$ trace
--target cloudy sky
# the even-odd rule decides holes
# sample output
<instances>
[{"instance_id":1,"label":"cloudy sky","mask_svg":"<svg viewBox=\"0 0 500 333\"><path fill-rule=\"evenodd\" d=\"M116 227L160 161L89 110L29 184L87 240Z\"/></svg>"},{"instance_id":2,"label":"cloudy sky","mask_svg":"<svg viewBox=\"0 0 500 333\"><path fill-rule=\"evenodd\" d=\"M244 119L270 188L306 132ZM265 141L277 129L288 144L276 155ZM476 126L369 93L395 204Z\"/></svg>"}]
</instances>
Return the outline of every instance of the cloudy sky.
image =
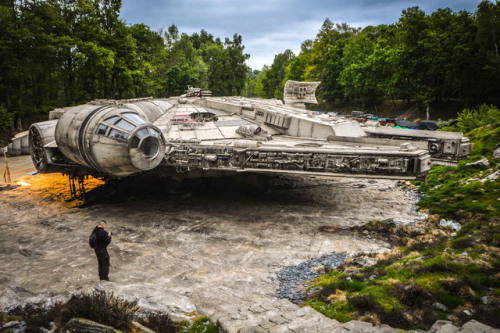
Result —
<instances>
[{"instance_id":1,"label":"cloudy sky","mask_svg":"<svg viewBox=\"0 0 500 333\"><path fill-rule=\"evenodd\" d=\"M326 17L336 24L344 22L355 27L364 27L368 25L389 24L396 22L399 18L403 9L417 5L428 14L439 8L450 8L454 11L464 10L474 12L480 0L320 0L140 0L122 0L121 16L128 24L143 23L156 31L174 24L183 32L190 34L204 30L221 39L230 38L236 33L242 35L245 52L251 56L246 65L254 69L261 69L264 64L271 65L275 55L289 49L298 54L302 42L307 39L314 39Z\"/></svg>"}]
</instances>

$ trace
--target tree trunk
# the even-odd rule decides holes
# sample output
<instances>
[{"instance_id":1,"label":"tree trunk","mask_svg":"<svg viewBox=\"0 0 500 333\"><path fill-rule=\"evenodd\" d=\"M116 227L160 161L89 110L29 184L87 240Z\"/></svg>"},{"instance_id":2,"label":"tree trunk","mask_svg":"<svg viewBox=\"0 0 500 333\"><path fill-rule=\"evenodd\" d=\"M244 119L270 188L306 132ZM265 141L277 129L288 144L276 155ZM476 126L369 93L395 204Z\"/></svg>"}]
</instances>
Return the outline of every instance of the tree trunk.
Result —
<instances>
[{"instance_id":1,"label":"tree trunk","mask_svg":"<svg viewBox=\"0 0 500 333\"><path fill-rule=\"evenodd\" d=\"M21 117L22 116L18 115L16 121L16 130L21 131L22 131L22 122Z\"/></svg>"}]
</instances>

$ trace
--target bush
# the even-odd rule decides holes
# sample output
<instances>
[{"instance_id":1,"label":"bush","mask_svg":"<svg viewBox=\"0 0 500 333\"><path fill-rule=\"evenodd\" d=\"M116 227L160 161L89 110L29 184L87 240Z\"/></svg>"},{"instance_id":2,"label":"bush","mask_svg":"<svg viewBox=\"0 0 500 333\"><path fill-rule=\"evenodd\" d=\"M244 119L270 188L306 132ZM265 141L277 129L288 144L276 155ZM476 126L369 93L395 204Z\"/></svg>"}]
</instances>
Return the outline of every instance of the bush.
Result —
<instances>
[{"instance_id":1,"label":"bush","mask_svg":"<svg viewBox=\"0 0 500 333\"><path fill-rule=\"evenodd\" d=\"M115 298L113 295L101 290L96 290L91 294L73 295L66 303L58 302L47 310L39 306L28 304L23 307L18 307L10 311L9 314L21 316L27 324L26 332L39 332L41 327L48 328L51 321L55 322L57 326L62 327L72 318L79 317L124 330L129 330L134 316L138 309L135 302L130 302Z\"/></svg>"},{"instance_id":2,"label":"bush","mask_svg":"<svg viewBox=\"0 0 500 333\"><path fill-rule=\"evenodd\" d=\"M500 110L496 106L483 104L477 108L471 109L465 109L460 113L458 115L458 122L457 126L458 130L464 133L467 133L474 129L482 126L493 125L500 123ZM451 128L443 128L443 130L448 130Z\"/></svg>"},{"instance_id":3,"label":"bush","mask_svg":"<svg viewBox=\"0 0 500 333\"><path fill-rule=\"evenodd\" d=\"M158 333L176 333L177 329L174 323L168 314L153 314L143 319L142 318L138 321L142 324Z\"/></svg>"},{"instance_id":4,"label":"bush","mask_svg":"<svg viewBox=\"0 0 500 333\"><path fill-rule=\"evenodd\" d=\"M22 307L19 306L9 311L9 316L5 318L13 318L14 315L20 320L25 320L26 324L25 332L39 332L39 327L49 327L50 319L46 311L42 307L32 304L27 304L26 306Z\"/></svg>"},{"instance_id":5,"label":"bush","mask_svg":"<svg viewBox=\"0 0 500 333\"><path fill-rule=\"evenodd\" d=\"M49 316L59 317L58 322L62 324L74 317L81 317L106 325L121 329L127 330L131 327L131 323L138 308L136 302L130 302L116 298L112 294L102 290L95 290L89 295L84 294L78 295L73 295L65 305L58 311L57 307L53 309L54 313L49 312Z\"/></svg>"},{"instance_id":6,"label":"bush","mask_svg":"<svg viewBox=\"0 0 500 333\"><path fill-rule=\"evenodd\" d=\"M13 116L8 111L5 107L0 106L0 131L1 131L8 128L12 125L13 120Z\"/></svg>"}]
</instances>

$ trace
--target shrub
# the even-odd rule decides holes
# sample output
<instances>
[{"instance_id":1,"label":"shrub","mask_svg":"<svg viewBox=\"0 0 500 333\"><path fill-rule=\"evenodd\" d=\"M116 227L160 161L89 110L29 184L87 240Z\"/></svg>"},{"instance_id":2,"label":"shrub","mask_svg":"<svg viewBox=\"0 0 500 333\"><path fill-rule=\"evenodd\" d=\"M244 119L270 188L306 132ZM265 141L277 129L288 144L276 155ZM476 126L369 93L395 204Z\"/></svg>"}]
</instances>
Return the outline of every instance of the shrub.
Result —
<instances>
[{"instance_id":1,"label":"shrub","mask_svg":"<svg viewBox=\"0 0 500 333\"><path fill-rule=\"evenodd\" d=\"M458 115L458 122L457 126L458 130L464 133L467 133L474 129L482 126L493 125L500 123L500 110L496 106L483 104L477 108L469 109L465 109L460 113ZM447 127L442 130L451 130Z\"/></svg>"},{"instance_id":2,"label":"shrub","mask_svg":"<svg viewBox=\"0 0 500 333\"><path fill-rule=\"evenodd\" d=\"M9 311L9 316L5 318L12 318L15 316L25 321L26 325L25 332L38 332L40 327L49 327L50 319L47 314L47 313L42 307L32 304L28 304L23 307L19 306Z\"/></svg>"},{"instance_id":3,"label":"shrub","mask_svg":"<svg viewBox=\"0 0 500 333\"><path fill-rule=\"evenodd\" d=\"M155 331L158 333L176 333L177 331L176 326L168 314L153 314L143 319L142 318L138 321L142 324Z\"/></svg>"},{"instance_id":4,"label":"shrub","mask_svg":"<svg viewBox=\"0 0 500 333\"><path fill-rule=\"evenodd\" d=\"M89 295L85 294L77 295L73 295L65 305L61 308L60 313L51 313L49 310L49 314L59 318L61 324L65 323L74 317L81 317L120 329L129 329L133 318L138 309L136 302L131 302L119 299L113 296L113 294L102 290L95 290ZM56 307L53 311L57 311Z\"/></svg>"},{"instance_id":5,"label":"shrub","mask_svg":"<svg viewBox=\"0 0 500 333\"><path fill-rule=\"evenodd\" d=\"M415 306L421 306L427 304L428 307L433 302L434 298L430 293L421 286L413 283L408 284L396 284L392 287L390 291L390 295L396 297L403 305L412 307Z\"/></svg>"},{"instance_id":6,"label":"shrub","mask_svg":"<svg viewBox=\"0 0 500 333\"><path fill-rule=\"evenodd\" d=\"M5 107L0 106L0 131L1 131L10 127L13 121L13 116L8 111Z\"/></svg>"},{"instance_id":7,"label":"shrub","mask_svg":"<svg viewBox=\"0 0 500 333\"><path fill-rule=\"evenodd\" d=\"M452 248L457 249L464 249L469 248L474 246L474 241L472 237L468 236L461 236L463 237L459 237L452 240L451 243Z\"/></svg>"}]
</instances>

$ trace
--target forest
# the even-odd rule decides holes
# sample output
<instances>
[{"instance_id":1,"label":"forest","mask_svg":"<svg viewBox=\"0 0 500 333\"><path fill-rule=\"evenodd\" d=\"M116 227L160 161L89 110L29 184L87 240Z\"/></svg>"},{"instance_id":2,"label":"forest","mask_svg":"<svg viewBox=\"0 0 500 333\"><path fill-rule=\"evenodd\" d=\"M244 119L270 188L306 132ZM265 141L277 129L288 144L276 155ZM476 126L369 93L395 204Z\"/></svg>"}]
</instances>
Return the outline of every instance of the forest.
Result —
<instances>
[{"instance_id":1,"label":"forest","mask_svg":"<svg viewBox=\"0 0 500 333\"><path fill-rule=\"evenodd\" d=\"M175 24L159 31L153 31L144 24L127 25L120 17L121 0L1 0L0 5L0 129L25 129L30 121L46 119L47 112L55 108L85 103L93 99L119 99L152 96L161 97L180 95L191 85L212 91L214 95L241 95L249 97L282 98L285 80L322 81L317 93L321 109L330 110L339 104L358 105L363 107L376 106L382 101L418 103L437 109L454 101L460 101L460 106L471 107L484 103L498 104L500 93L500 57L498 51L500 40L500 4L487 1L480 2L474 13L444 9L428 14L416 7L404 9L398 22L390 25L369 26L362 29L326 19L314 39L304 41L297 56L290 49L276 55L272 64L259 70L252 70L245 63L250 56L244 52L243 37L238 34L221 39L204 30L190 35L180 32Z\"/></svg>"},{"instance_id":2,"label":"forest","mask_svg":"<svg viewBox=\"0 0 500 333\"><path fill-rule=\"evenodd\" d=\"M188 85L209 88L216 95L239 95L245 84L248 69L244 62L250 57L245 54L241 36L237 34L223 40L203 31L189 35L179 32L176 26L172 25L163 31L153 31L144 24L127 25L120 17L121 0L2 0L0 6L0 129L14 127L19 130L29 124L23 124L38 117L42 120L47 119L47 112L55 108L83 103L95 99L122 99L140 97L167 97L184 93Z\"/></svg>"},{"instance_id":3,"label":"forest","mask_svg":"<svg viewBox=\"0 0 500 333\"><path fill-rule=\"evenodd\" d=\"M375 106L382 100L420 101L421 106L431 106L438 109L451 101L459 100L462 107L473 107L482 103L498 103L500 94L500 58L498 49L500 42L500 6L499 2L481 1L474 14L463 11L455 12L447 8L438 10L428 15L416 6L403 10L399 21L390 25L369 26L362 29L343 23L334 23L326 19L314 40L307 40L302 43L300 52L297 56L289 49L275 56L273 64L264 68L260 73L253 73L253 79L247 82L247 94L267 98L282 98L284 84L287 80L310 81L321 81L318 91L320 104L328 109L342 103L364 107Z\"/></svg>"}]
</instances>

